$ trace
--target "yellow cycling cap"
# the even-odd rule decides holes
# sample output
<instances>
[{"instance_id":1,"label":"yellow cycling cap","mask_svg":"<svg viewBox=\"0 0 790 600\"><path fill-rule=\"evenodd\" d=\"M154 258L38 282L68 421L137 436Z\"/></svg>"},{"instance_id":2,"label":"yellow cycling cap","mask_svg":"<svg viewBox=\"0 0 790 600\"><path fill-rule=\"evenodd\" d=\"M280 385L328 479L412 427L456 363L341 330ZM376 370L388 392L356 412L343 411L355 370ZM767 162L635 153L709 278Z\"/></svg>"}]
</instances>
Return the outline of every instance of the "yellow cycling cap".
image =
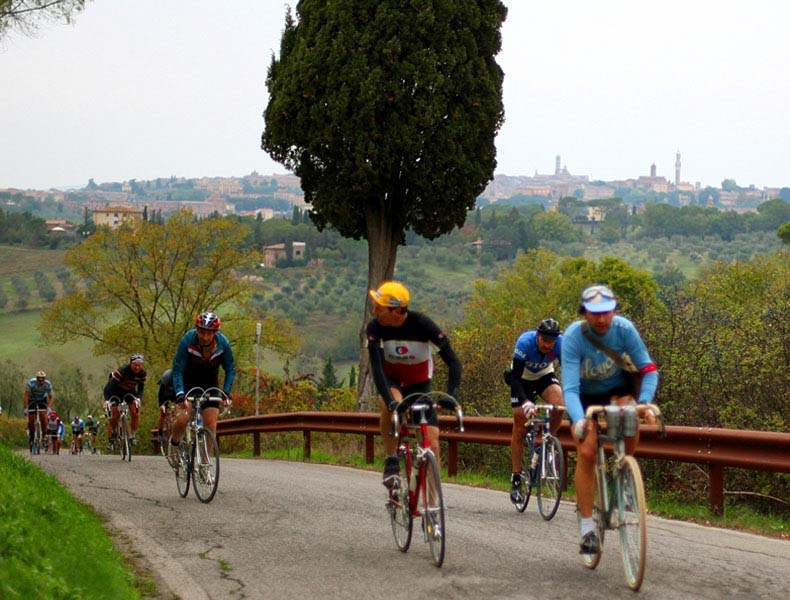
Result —
<instances>
[{"instance_id":1,"label":"yellow cycling cap","mask_svg":"<svg viewBox=\"0 0 790 600\"><path fill-rule=\"evenodd\" d=\"M378 289L369 291L370 296L377 305L384 307L407 307L409 302L410 297L409 290L403 284L393 281L387 281L380 285Z\"/></svg>"}]
</instances>

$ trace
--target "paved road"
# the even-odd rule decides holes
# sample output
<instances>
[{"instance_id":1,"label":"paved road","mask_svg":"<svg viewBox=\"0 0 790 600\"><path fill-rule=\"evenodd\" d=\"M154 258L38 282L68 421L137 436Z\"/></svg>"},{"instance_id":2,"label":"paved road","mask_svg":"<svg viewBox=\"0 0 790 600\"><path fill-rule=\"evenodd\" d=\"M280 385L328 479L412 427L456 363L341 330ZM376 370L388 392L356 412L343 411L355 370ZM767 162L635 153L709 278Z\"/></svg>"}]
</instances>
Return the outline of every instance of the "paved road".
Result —
<instances>
[{"instance_id":1,"label":"paved road","mask_svg":"<svg viewBox=\"0 0 790 600\"><path fill-rule=\"evenodd\" d=\"M635 598L624 584L618 541L608 537L603 559L595 572L583 568L577 553L577 526L573 505L564 502L553 522L543 522L532 503L524 514L515 513L505 493L446 484L448 544L445 564L440 570L431 565L427 546L417 535L408 554L395 549L384 507L384 492L377 473L333 466L260 460L223 459L218 495L209 506L198 502L191 491L186 499L179 498L172 472L161 457L134 457L131 463L122 463L116 456L38 456L32 459L57 476L81 499L91 504L153 564L166 585L182 599L335 598L397 599L422 597L441 599L600 599ZM639 599L790 599L790 542L649 517L648 570Z\"/></svg>"}]
</instances>

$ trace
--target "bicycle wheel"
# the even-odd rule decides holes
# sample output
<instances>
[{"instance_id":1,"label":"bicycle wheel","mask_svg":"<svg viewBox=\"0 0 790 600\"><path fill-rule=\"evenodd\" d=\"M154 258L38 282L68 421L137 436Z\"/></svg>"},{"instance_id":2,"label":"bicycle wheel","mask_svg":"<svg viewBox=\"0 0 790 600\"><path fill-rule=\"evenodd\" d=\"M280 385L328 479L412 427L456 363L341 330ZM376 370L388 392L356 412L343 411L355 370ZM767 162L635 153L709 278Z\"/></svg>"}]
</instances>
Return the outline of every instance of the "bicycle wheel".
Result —
<instances>
[{"instance_id":1,"label":"bicycle wheel","mask_svg":"<svg viewBox=\"0 0 790 600\"><path fill-rule=\"evenodd\" d=\"M219 450L215 435L211 430L201 429L197 431L193 454L192 480L194 491L200 501L206 503L210 502L216 493L218 485L220 470L220 461Z\"/></svg>"},{"instance_id":2,"label":"bicycle wheel","mask_svg":"<svg viewBox=\"0 0 790 600\"><path fill-rule=\"evenodd\" d=\"M634 457L626 456L617 474L617 505L621 545L625 572L628 587L635 591L640 588L644 576L646 557L646 513L644 485L640 468Z\"/></svg>"},{"instance_id":3,"label":"bicycle wheel","mask_svg":"<svg viewBox=\"0 0 790 600\"><path fill-rule=\"evenodd\" d=\"M539 511L544 520L551 520L557 512L564 486L564 456L562 447L558 439L552 435L545 435L543 442L545 452L539 462L537 470L537 499Z\"/></svg>"},{"instance_id":4,"label":"bicycle wheel","mask_svg":"<svg viewBox=\"0 0 790 600\"><path fill-rule=\"evenodd\" d=\"M599 551L594 554L581 554L585 568L595 569L599 563L601 558L604 540L604 534L605 530L604 523L605 515L603 503L604 499L603 486L597 466L595 469L595 488L593 504L593 516L599 541ZM580 519L580 513L577 514Z\"/></svg>"},{"instance_id":5,"label":"bicycle wheel","mask_svg":"<svg viewBox=\"0 0 790 600\"><path fill-rule=\"evenodd\" d=\"M177 463L175 467L175 475L179 494L183 499L187 496L190 485L191 459L192 454L191 450L192 446L187 444L185 440L182 440L178 447L178 452Z\"/></svg>"},{"instance_id":6,"label":"bicycle wheel","mask_svg":"<svg viewBox=\"0 0 790 600\"><path fill-rule=\"evenodd\" d=\"M120 435L121 433L120 447L122 460L126 460L131 461L131 447L129 435L128 420L126 416L121 416L121 428Z\"/></svg>"},{"instance_id":7,"label":"bicycle wheel","mask_svg":"<svg viewBox=\"0 0 790 600\"><path fill-rule=\"evenodd\" d=\"M523 513L528 505L530 498L532 489L532 485L530 473L530 468L533 450L530 447L529 441L525 439L522 457L521 478L521 482L519 486L519 490L521 494L521 501L513 503L518 512Z\"/></svg>"},{"instance_id":8,"label":"bicycle wheel","mask_svg":"<svg viewBox=\"0 0 790 600\"><path fill-rule=\"evenodd\" d=\"M407 551L411 543L413 524L413 517L410 510L409 497L408 476L406 468L406 455L399 452L399 461L400 465L399 476L395 485L390 489L387 507L390 517L393 534L397 547L403 552Z\"/></svg>"},{"instance_id":9,"label":"bicycle wheel","mask_svg":"<svg viewBox=\"0 0 790 600\"><path fill-rule=\"evenodd\" d=\"M439 468L435 456L431 453L426 453L422 467L424 474L423 486L420 491L422 508L424 533L430 548L434 565L440 568L444 560L446 535L444 507Z\"/></svg>"}]
</instances>

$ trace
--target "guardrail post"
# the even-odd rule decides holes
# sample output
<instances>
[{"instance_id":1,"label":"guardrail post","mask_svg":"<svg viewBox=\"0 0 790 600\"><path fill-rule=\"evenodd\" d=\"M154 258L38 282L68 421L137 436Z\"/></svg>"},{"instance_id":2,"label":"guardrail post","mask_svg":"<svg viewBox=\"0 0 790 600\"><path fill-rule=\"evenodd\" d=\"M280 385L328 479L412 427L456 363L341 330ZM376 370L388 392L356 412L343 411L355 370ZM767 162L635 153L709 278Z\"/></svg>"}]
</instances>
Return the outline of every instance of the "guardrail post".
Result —
<instances>
[{"instance_id":1,"label":"guardrail post","mask_svg":"<svg viewBox=\"0 0 790 600\"><path fill-rule=\"evenodd\" d=\"M453 476L457 474L458 466L458 446L457 441L451 439L448 443L448 461L447 466L448 472L448 476Z\"/></svg>"},{"instance_id":2,"label":"guardrail post","mask_svg":"<svg viewBox=\"0 0 790 600\"><path fill-rule=\"evenodd\" d=\"M709 469L709 506L712 513L719 515L723 514L724 487L724 467L719 464L710 464Z\"/></svg>"},{"instance_id":3,"label":"guardrail post","mask_svg":"<svg viewBox=\"0 0 790 600\"><path fill-rule=\"evenodd\" d=\"M304 460L309 460L311 456L311 431L307 430L303 430L304 442Z\"/></svg>"},{"instance_id":4,"label":"guardrail post","mask_svg":"<svg viewBox=\"0 0 790 600\"><path fill-rule=\"evenodd\" d=\"M375 439L374 434L367 433L369 434L365 434L365 456L366 464L374 464L375 448L374 443Z\"/></svg>"},{"instance_id":5,"label":"guardrail post","mask_svg":"<svg viewBox=\"0 0 790 600\"><path fill-rule=\"evenodd\" d=\"M253 435L254 441L253 456L259 457L261 453L260 442L260 432L254 432Z\"/></svg>"}]
</instances>

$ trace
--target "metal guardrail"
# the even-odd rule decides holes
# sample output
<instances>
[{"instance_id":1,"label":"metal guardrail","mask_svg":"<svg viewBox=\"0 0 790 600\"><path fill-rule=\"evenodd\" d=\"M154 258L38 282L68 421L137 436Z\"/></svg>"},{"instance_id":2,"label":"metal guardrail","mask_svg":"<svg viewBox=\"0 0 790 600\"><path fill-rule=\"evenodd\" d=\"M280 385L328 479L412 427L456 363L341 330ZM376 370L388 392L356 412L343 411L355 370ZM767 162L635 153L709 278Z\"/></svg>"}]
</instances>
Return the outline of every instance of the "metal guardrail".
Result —
<instances>
[{"instance_id":1,"label":"metal guardrail","mask_svg":"<svg viewBox=\"0 0 790 600\"><path fill-rule=\"evenodd\" d=\"M635 454L639 457L707 465L710 474L709 503L712 512L719 512L723 509L724 487L724 467L785 473L790 473L790 433L781 433L680 426L666 426L666 437L660 439L656 426L640 425L640 444ZM260 456L260 434L287 431L302 431L304 436L304 457L310 458L312 432L324 432L365 435L365 460L372 465L374 458L375 440L380 434L379 413L294 412L219 420L217 431L219 437L250 434L254 435L254 456ZM513 419L507 418L464 417L464 433L455 431L455 417L441 416L440 421L440 439L448 442L449 451L445 461L450 475L457 473L458 457L458 443L475 443L510 446ZM564 421L557 435L566 452L575 452L568 422Z\"/></svg>"}]
</instances>

